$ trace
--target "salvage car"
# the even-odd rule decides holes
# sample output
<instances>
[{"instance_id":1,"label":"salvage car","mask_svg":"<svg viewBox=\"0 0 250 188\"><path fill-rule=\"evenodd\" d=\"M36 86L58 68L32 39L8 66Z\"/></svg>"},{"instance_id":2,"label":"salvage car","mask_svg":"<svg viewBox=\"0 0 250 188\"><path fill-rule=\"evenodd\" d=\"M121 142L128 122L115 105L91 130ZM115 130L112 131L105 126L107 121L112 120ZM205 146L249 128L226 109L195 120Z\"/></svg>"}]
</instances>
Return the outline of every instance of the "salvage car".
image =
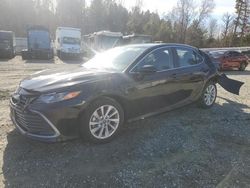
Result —
<instances>
[{"instance_id":1,"label":"salvage car","mask_svg":"<svg viewBox=\"0 0 250 188\"><path fill-rule=\"evenodd\" d=\"M211 56L216 60L218 61L220 66L220 70L226 70L235 68L241 70L239 71L244 71L248 65L249 58L245 55L239 52L235 51L212 51L214 52L210 52Z\"/></svg>"},{"instance_id":2,"label":"salvage car","mask_svg":"<svg viewBox=\"0 0 250 188\"><path fill-rule=\"evenodd\" d=\"M118 47L99 54L89 61L79 67L73 69L65 68L41 71L30 76L22 81L10 100L11 114L11 118L19 132L28 137L44 141L58 141L77 137L80 135L83 139L97 143L107 142L114 138L120 131L124 123L147 117L180 107L191 103L196 102L203 108L209 108L213 106L216 100L217 92L216 82L219 82L223 87L223 82L227 79L226 76L221 77L208 55L194 47L178 44L141 44ZM224 84L226 90L238 94L242 83ZM236 85L232 89L231 85Z\"/></svg>"}]
</instances>

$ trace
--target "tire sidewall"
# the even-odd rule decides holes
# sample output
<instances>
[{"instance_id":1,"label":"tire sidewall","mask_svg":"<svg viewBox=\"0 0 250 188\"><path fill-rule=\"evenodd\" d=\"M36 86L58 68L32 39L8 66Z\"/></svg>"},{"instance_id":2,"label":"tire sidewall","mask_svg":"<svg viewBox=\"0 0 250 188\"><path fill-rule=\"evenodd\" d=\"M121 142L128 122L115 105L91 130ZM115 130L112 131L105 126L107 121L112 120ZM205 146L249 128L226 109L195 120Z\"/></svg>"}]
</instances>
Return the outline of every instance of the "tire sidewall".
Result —
<instances>
[{"instance_id":1,"label":"tire sidewall","mask_svg":"<svg viewBox=\"0 0 250 188\"><path fill-rule=\"evenodd\" d=\"M213 82L208 82L204 88L200 99L200 106L203 108L207 109L212 107L215 103L217 96L217 87L215 83ZM206 89L211 85L212 85L216 88L215 89L216 94L215 92L215 98L212 104L211 105L207 105L205 101L205 95Z\"/></svg>"},{"instance_id":2,"label":"tire sidewall","mask_svg":"<svg viewBox=\"0 0 250 188\"><path fill-rule=\"evenodd\" d=\"M92 102L87 108L83 114L81 118L80 125L80 131L82 139L88 142L97 143L105 143L109 142L117 136L121 130L122 126L124 122L124 112L120 104L113 99L108 97L102 97ZM90 130L89 125L90 119L95 110L104 105L111 105L115 107L118 111L119 113L120 121L118 127L114 133L109 138L103 139L99 139L93 136Z\"/></svg>"}]
</instances>

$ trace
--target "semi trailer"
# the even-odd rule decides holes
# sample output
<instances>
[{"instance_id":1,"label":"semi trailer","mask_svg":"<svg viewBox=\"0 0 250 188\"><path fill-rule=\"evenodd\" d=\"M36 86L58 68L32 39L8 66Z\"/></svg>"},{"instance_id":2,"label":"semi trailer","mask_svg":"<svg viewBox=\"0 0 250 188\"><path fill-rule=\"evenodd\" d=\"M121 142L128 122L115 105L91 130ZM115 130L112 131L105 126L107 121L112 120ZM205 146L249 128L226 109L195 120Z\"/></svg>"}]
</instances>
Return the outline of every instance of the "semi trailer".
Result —
<instances>
[{"instance_id":1,"label":"semi trailer","mask_svg":"<svg viewBox=\"0 0 250 188\"><path fill-rule=\"evenodd\" d=\"M15 37L14 32L10 31L6 31L0 30L0 57L3 58L13 58L15 55Z\"/></svg>"},{"instance_id":2,"label":"semi trailer","mask_svg":"<svg viewBox=\"0 0 250 188\"><path fill-rule=\"evenodd\" d=\"M32 26L34 27L29 27L27 30L27 49L24 50L20 53L22 53L22 57L24 60L31 59L52 59L54 55L51 41L50 34L49 30L47 28L40 26Z\"/></svg>"}]
</instances>

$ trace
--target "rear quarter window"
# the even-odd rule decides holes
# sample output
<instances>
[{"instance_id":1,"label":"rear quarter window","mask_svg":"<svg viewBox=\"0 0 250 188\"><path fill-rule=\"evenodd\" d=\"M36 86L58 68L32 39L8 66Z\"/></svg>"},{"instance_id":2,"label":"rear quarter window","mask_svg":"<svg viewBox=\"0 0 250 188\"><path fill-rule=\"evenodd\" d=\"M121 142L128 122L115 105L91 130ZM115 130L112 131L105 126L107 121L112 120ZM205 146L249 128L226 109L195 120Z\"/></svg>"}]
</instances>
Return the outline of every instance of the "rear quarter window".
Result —
<instances>
[{"instance_id":1,"label":"rear quarter window","mask_svg":"<svg viewBox=\"0 0 250 188\"><path fill-rule=\"evenodd\" d=\"M194 50L186 48L176 48L176 53L178 61L178 66L181 67L186 67L199 64L203 62L204 58L199 54L194 51Z\"/></svg>"}]
</instances>

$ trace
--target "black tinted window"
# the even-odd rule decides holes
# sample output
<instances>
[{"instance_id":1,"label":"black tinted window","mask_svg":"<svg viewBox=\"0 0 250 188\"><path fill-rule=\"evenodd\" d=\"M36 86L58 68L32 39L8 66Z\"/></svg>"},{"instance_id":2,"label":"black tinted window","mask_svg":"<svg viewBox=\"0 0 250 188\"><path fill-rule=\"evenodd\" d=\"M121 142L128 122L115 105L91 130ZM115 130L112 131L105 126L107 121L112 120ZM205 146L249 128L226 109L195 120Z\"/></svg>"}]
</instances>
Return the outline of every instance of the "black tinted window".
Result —
<instances>
[{"instance_id":1,"label":"black tinted window","mask_svg":"<svg viewBox=\"0 0 250 188\"><path fill-rule=\"evenodd\" d=\"M232 56L235 57L237 57L241 55L239 52L232 52Z\"/></svg>"},{"instance_id":2,"label":"black tinted window","mask_svg":"<svg viewBox=\"0 0 250 188\"><path fill-rule=\"evenodd\" d=\"M201 56L192 50L190 49L180 48L176 48L176 51L178 60L178 64L180 67L184 67L193 65L197 64L202 63L203 59Z\"/></svg>"},{"instance_id":3,"label":"black tinted window","mask_svg":"<svg viewBox=\"0 0 250 188\"><path fill-rule=\"evenodd\" d=\"M163 48L165 49L160 49L153 52L149 54L140 62L136 68L136 70L141 70L139 69L146 65L153 65L157 70L158 71L166 70L170 69L174 67L173 62L172 54L170 49L167 49Z\"/></svg>"}]
</instances>

